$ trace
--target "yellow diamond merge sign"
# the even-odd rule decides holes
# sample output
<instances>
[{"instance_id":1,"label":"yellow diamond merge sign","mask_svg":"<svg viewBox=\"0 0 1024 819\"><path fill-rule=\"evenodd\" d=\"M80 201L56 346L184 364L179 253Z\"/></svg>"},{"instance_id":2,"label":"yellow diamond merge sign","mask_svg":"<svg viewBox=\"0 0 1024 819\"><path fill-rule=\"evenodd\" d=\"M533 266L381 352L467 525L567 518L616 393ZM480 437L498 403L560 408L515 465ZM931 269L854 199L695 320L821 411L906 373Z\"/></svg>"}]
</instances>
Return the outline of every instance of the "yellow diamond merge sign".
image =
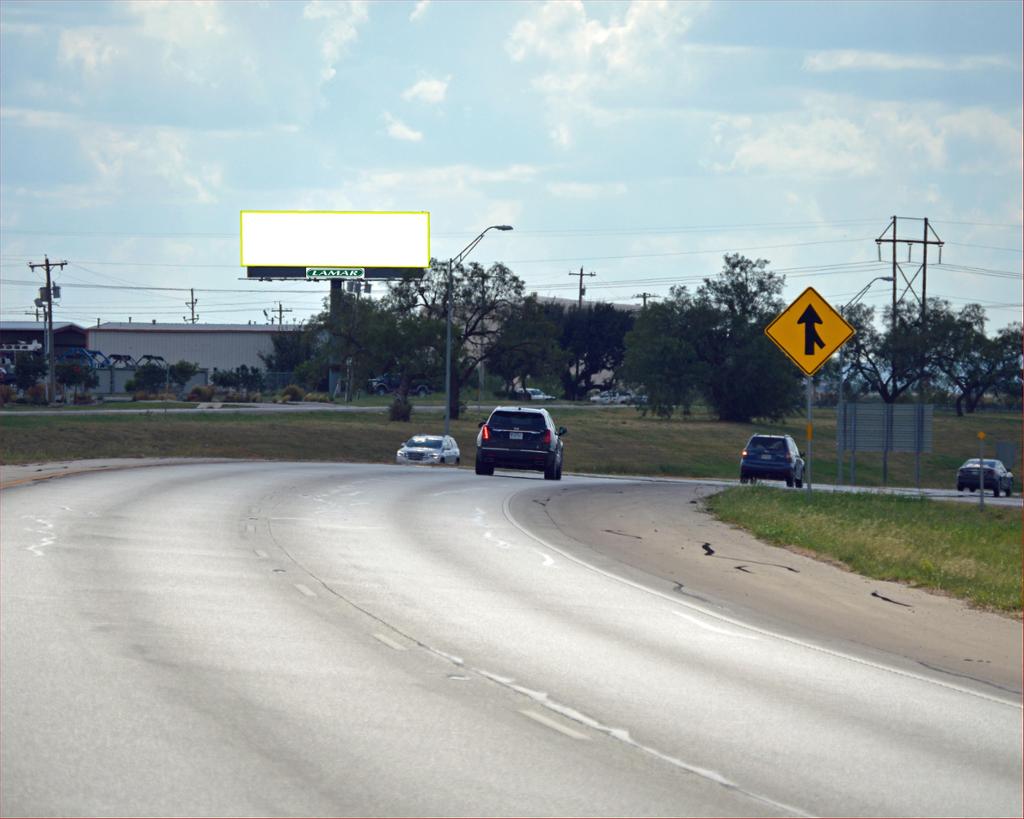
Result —
<instances>
[{"instance_id":1,"label":"yellow diamond merge sign","mask_svg":"<svg viewBox=\"0 0 1024 819\"><path fill-rule=\"evenodd\" d=\"M797 366L807 376L814 375L836 351L854 335L854 328L813 288L809 287L765 328L765 333Z\"/></svg>"}]
</instances>

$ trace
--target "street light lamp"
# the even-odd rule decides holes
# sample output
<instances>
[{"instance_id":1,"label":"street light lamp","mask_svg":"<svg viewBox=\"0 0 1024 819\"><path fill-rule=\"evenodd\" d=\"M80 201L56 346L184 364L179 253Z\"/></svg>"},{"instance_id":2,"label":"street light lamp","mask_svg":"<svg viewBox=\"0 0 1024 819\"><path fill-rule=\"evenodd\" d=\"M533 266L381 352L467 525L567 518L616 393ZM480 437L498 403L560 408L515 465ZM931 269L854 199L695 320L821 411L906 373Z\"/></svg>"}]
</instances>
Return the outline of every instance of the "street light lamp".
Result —
<instances>
[{"instance_id":1,"label":"street light lamp","mask_svg":"<svg viewBox=\"0 0 1024 819\"><path fill-rule=\"evenodd\" d=\"M493 225L488 227L473 239L456 257L449 257L447 275L447 299L445 381L445 395L444 436L450 435L451 398L451 369L452 347L453 299L453 266L462 262L481 241L487 232L493 229L503 231L510 231L514 228L509 225Z\"/></svg>"},{"instance_id":2,"label":"street light lamp","mask_svg":"<svg viewBox=\"0 0 1024 819\"><path fill-rule=\"evenodd\" d=\"M842 484L843 461L846 441L846 424L844 406L844 391L845 379L842 362L842 347L838 352L839 376L839 383L837 401L837 426L841 425L841 431L837 444L837 474L836 487ZM869 281L840 311L841 315L849 307L858 303L874 283L879 281L890 282L894 280L894 276L878 276Z\"/></svg>"}]
</instances>

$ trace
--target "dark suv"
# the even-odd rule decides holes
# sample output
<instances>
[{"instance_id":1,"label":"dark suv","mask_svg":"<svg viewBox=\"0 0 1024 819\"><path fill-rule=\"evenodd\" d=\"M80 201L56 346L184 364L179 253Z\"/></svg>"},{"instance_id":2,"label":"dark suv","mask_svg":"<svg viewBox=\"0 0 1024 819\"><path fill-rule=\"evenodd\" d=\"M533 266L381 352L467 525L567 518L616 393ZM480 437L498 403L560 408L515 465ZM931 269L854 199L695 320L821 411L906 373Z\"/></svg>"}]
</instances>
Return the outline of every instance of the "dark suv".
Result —
<instances>
[{"instance_id":1,"label":"dark suv","mask_svg":"<svg viewBox=\"0 0 1024 819\"><path fill-rule=\"evenodd\" d=\"M770 435L758 434L751 437L741 453L740 483L754 482L759 479L784 480L789 487L803 487L804 460L793 438L788 435Z\"/></svg>"},{"instance_id":2,"label":"dark suv","mask_svg":"<svg viewBox=\"0 0 1024 819\"><path fill-rule=\"evenodd\" d=\"M486 422L481 423L476 442L477 448L475 470L477 475L492 475L495 467L543 471L546 480L560 480L562 475L563 449L561 438L568 431L563 427L556 428L548 410L507 406L495 408Z\"/></svg>"}]
</instances>

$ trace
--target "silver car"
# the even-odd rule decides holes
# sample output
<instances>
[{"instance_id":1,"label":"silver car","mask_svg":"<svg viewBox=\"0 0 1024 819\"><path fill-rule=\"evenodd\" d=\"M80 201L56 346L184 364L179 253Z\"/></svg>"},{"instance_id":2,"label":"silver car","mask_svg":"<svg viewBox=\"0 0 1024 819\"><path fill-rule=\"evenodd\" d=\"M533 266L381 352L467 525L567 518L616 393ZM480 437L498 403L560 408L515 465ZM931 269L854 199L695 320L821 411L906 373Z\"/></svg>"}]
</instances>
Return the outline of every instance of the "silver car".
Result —
<instances>
[{"instance_id":1,"label":"silver car","mask_svg":"<svg viewBox=\"0 0 1024 819\"><path fill-rule=\"evenodd\" d=\"M458 465L460 461L460 451L455 439L450 436L436 435L415 435L408 439L396 452L396 464L453 464Z\"/></svg>"}]
</instances>

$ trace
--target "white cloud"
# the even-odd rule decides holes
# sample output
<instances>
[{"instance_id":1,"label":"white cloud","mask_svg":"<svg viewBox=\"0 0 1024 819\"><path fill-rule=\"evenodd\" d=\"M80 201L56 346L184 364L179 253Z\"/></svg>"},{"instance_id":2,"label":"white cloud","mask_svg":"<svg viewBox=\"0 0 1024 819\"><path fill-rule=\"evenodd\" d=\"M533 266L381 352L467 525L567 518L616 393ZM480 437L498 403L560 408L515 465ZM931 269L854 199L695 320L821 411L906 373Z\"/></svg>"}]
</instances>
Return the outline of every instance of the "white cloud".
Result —
<instances>
[{"instance_id":1,"label":"white cloud","mask_svg":"<svg viewBox=\"0 0 1024 819\"><path fill-rule=\"evenodd\" d=\"M222 38L228 31L223 21L221 4L209 0L194 0L188 3L177 0L132 0L127 6L129 12L141 21L143 35L181 48L193 48L203 41Z\"/></svg>"},{"instance_id":2,"label":"white cloud","mask_svg":"<svg viewBox=\"0 0 1024 819\"><path fill-rule=\"evenodd\" d=\"M428 78L420 80L402 92L402 98L410 101L415 100L427 103L436 104L444 101L451 76L449 75L444 80Z\"/></svg>"},{"instance_id":3,"label":"white cloud","mask_svg":"<svg viewBox=\"0 0 1024 819\"><path fill-rule=\"evenodd\" d=\"M417 142L422 140L423 136L422 132L416 131L387 112L384 112L383 116L387 125L387 134L393 138L400 140Z\"/></svg>"},{"instance_id":4,"label":"white cloud","mask_svg":"<svg viewBox=\"0 0 1024 819\"><path fill-rule=\"evenodd\" d=\"M99 29L83 29L61 30L58 50L60 62L83 70L89 74L95 74L99 68L111 62L118 52L112 43L104 41L103 32Z\"/></svg>"},{"instance_id":5,"label":"white cloud","mask_svg":"<svg viewBox=\"0 0 1024 819\"><path fill-rule=\"evenodd\" d=\"M1013 69L1017 65L1007 58L996 56L941 57L926 55L909 55L857 50L830 50L812 53L804 59L803 69L814 72L831 72L845 70L901 71L908 70L931 71L970 71L996 68L1001 69Z\"/></svg>"},{"instance_id":6,"label":"white cloud","mask_svg":"<svg viewBox=\"0 0 1024 819\"><path fill-rule=\"evenodd\" d=\"M583 200L592 200L624 195L629 191L625 183L587 183L563 182L561 183L551 183L547 185L548 192L555 197L561 198Z\"/></svg>"},{"instance_id":7,"label":"white cloud","mask_svg":"<svg viewBox=\"0 0 1024 819\"><path fill-rule=\"evenodd\" d=\"M538 63L542 68L531 84L546 100L551 139L562 148L570 145L573 121L581 117L592 119L600 109L595 100L611 100L631 106L639 93L657 98L667 82L678 84L682 72L682 38L707 4L687 4L662 0L633 0L623 14L613 14L607 23L589 16L587 7L579 0L548 0L515 24L506 42L506 51L515 63Z\"/></svg>"},{"instance_id":8,"label":"white cloud","mask_svg":"<svg viewBox=\"0 0 1024 819\"><path fill-rule=\"evenodd\" d=\"M423 18L430 4L430 0L418 0L409 17L410 21L416 22Z\"/></svg>"},{"instance_id":9,"label":"white cloud","mask_svg":"<svg viewBox=\"0 0 1024 819\"><path fill-rule=\"evenodd\" d=\"M838 118L817 118L805 124L783 124L749 135L740 142L727 169L751 172L764 172L808 177L831 176L862 176L876 171L876 149L865 130L849 120Z\"/></svg>"},{"instance_id":10,"label":"white cloud","mask_svg":"<svg viewBox=\"0 0 1024 819\"><path fill-rule=\"evenodd\" d=\"M326 0L310 0L303 10L303 17L308 20L321 21L320 41L323 66L321 73L321 81L326 82L332 79L336 73L335 66L345 54L348 46L358 38L359 26L367 21L369 17L368 4L363 0L346 0L342 2L326 2Z\"/></svg>"}]
</instances>

